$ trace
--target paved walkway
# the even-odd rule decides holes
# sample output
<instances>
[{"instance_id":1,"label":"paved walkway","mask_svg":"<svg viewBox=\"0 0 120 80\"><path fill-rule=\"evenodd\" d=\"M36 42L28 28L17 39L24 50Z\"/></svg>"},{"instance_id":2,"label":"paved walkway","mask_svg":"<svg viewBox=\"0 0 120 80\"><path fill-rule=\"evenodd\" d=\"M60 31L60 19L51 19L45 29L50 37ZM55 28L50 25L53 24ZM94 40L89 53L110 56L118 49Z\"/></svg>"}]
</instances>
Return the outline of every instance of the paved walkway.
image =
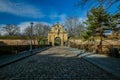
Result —
<instances>
[{"instance_id":1,"label":"paved walkway","mask_svg":"<svg viewBox=\"0 0 120 80\"><path fill-rule=\"evenodd\" d=\"M114 76L110 74L98 67L97 67L93 64L92 64L80 57L77 57L76 54L67 48L63 47L53 47L49 49L34 55L23 59L8 65L1 68L0 69L0 80L118 80Z\"/></svg>"},{"instance_id":2,"label":"paved walkway","mask_svg":"<svg viewBox=\"0 0 120 80\"><path fill-rule=\"evenodd\" d=\"M30 56L37 53L47 49L51 47L47 47L45 48L40 48L32 50L32 52L28 51L20 52L22 53L10 55L0 56L0 67L2 67L9 64L19 60Z\"/></svg>"},{"instance_id":3,"label":"paved walkway","mask_svg":"<svg viewBox=\"0 0 120 80\"><path fill-rule=\"evenodd\" d=\"M83 51L78 49L72 48L68 48L68 49L76 54L77 54L77 56L81 57L94 64L98 66L108 72L116 76L116 77L120 78L120 58L116 58L103 55L98 54L94 54L86 52Z\"/></svg>"}]
</instances>

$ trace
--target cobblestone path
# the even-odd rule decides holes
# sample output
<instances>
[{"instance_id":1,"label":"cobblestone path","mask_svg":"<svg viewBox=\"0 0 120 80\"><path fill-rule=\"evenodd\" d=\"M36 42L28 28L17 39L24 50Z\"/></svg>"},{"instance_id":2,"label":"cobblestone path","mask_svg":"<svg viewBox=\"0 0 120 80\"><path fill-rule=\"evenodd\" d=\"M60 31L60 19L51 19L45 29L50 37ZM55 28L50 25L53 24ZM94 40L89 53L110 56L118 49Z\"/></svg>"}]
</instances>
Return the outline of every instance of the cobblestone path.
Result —
<instances>
[{"instance_id":1,"label":"cobblestone path","mask_svg":"<svg viewBox=\"0 0 120 80\"><path fill-rule=\"evenodd\" d=\"M92 64L81 58L76 57L74 53L71 52L67 49L63 47L53 47L47 50L37 54L21 60L13 63L4 67L0 68L0 80L117 80L112 75L105 72L101 69L97 67Z\"/></svg>"}]
</instances>

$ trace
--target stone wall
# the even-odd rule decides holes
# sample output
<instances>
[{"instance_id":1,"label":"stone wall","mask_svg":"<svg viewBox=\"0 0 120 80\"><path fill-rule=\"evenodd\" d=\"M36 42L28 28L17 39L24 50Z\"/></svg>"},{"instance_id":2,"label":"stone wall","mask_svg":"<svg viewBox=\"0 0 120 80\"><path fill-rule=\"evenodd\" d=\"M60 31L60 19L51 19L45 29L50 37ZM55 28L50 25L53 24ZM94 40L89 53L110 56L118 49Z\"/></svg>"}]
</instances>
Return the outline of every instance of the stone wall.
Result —
<instances>
[{"instance_id":1,"label":"stone wall","mask_svg":"<svg viewBox=\"0 0 120 80\"><path fill-rule=\"evenodd\" d=\"M30 45L30 40L0 40L0 46L9 45ZM32 45L33 44L37 45L37 41L32 41Z\"/></svg>"}]
</instances>

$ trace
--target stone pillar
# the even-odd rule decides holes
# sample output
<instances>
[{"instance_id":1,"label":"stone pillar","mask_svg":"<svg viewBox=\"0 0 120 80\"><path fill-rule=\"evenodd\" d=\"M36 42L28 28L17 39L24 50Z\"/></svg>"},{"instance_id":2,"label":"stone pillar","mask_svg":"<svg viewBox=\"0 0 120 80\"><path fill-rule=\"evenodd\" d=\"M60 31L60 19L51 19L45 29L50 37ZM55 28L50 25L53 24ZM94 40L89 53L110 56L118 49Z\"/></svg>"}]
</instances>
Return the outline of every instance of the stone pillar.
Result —
<instances>
[{"instance_id":1,"label":"stone pillar","mask_svg":"<svg viewBox=\"0 0 120 80\"><path fill-rule=\"evenodd\" d=\"M61 46L63 46L63 40L61 38Z\"/></svg>"},{"instance_id":2,"label":"stone pillar","mask_svg":"<svg viewBox=\"0 0 120 80\"><path fill-rule=\"evenodd\" d=\"M48 45L50 45L51 39L51 37L48 33Z\"/></svg>"},{"instance_id":3,"label":"stone pillar","mask_svg":"<svg viewBox=\"0 0 120 80\"><path fill-rule=\"evenodd\" d=\"M54 36L52 39L52 46L56 46L54 44Z\"/></svg>"},{"instance_id":4,"label":"stone pillar","mask_svg":"<svg viewBox=\"0 0 120 80\"><path fill-rule=\"evenodd\" d=\"M70 42L69 39L67 45L68 43L68 47L70 47Z\"/></svg>"},{"instance_id":5,"label":"stone pillar","mask_svg":"<svg viewBox=\"0 0 120 80\"><path fill-rule=\"evenodd\" d=\"M48 38L48 45L50 45L49 36Z\"/></svg>"},{"instance_id":6,"label":"stone pillar","mask_svg":"<svg viewBox=\"0 0 120 80\"><path fill-rule=\"evenodd\" d=\"M54 43L55 42L52 42L52 46L55 46Z\"/></svg>"}]
</instances>

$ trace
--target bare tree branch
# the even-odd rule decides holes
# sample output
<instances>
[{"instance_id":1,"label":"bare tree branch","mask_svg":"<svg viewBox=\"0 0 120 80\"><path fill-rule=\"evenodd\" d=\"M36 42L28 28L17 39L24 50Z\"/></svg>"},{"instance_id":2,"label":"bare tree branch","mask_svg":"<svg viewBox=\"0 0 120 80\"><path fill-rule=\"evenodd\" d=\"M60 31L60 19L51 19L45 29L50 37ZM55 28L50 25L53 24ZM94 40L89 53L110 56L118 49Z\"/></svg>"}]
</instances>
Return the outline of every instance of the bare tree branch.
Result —
<instances>
[{"instance_id":1,"label":"bare tree branch","mask_svg":"<svg viewBox=\"0 0 120 80\"><path fill-rule=\"evenodd\" d=\"M16 35L20 32L20 28L16 25L8 24L4 27L3 28L3 32L4 30L7 34L8 35L12 36Z\"/></svg>"}]
</instances>

